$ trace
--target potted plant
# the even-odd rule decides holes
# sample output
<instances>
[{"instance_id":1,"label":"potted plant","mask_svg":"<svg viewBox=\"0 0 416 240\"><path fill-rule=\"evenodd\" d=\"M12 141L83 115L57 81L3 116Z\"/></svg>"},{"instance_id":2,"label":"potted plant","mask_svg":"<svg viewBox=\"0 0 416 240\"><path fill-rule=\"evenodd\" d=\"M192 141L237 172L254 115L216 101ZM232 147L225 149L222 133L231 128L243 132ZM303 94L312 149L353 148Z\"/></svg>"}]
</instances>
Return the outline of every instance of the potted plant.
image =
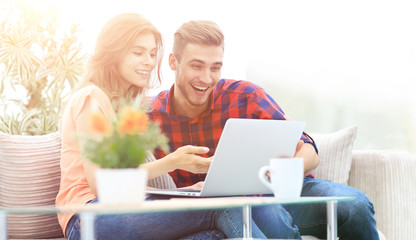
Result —
<instances>
[{"instance_id":1,"label":"potted plant","mask_svg":"<svg viewBox=\"0 0 416 240\"><path fill-rule=\"evenodd\" d=\"M1 1L0 8L0 131L13 135L42 135L58 131L58 125L61 112L61 106L68 98L70 92L84 72L86 53L78 36L81 29L81 24L71 24L67 27L63 24L59 9L53 6L52 2L43 4L36 2L17 0L11 1Z\"/></svg>"},{"instance_id":2,"label":"potted plant","mask_svg":"<svg viewBox=\"0 0 416 240\"><path fill-rule=\"evenodd\" d=\"M100 169L96 171L96 177L97 193L101 203L124 203L141 202L144 198L144 191L147 181L147 172L143 169L139 168L140 164L144 163L151 151L158 147L167 153L169 150L167 137L163 135L158 125L149 120L148 116L144 108L134 107L130 105L124 105L110 122L101 112L93 111L90 116L90 124L93 134L88 136L83 136L82 153L85 158L99 165Z\"/></svg>"}]
</instances>

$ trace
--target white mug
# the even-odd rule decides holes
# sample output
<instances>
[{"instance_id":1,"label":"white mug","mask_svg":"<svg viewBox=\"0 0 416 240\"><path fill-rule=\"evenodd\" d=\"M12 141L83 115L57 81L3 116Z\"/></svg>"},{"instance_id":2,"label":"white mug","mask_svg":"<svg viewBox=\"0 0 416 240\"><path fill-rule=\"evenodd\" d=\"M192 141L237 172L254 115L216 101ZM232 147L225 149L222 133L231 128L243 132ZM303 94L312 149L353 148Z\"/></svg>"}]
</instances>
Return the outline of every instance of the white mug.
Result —
<instances>
[{"instance_id":1,"label":"white mug","mask_svg":"<svg viewBox=\"0 0 416 240\"><path fill-rule=\"evenodd\" d=\"M304 162L303 158L270 158L270 165L260 168L258 175L261 182L271 189L275 197L281 199L295 199L300 197L303 184L304 172ZM266 172L269 172L270 179L266 176Z\"/></svg>"}]
</instances>

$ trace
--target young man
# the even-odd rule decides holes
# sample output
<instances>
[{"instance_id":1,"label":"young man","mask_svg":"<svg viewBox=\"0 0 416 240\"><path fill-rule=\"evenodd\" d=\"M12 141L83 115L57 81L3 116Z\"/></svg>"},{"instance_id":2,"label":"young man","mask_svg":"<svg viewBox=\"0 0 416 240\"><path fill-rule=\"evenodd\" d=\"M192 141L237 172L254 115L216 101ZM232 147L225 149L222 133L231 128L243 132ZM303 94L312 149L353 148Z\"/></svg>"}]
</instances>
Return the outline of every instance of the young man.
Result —
<instances>
[{"instance_id":1,"label":"young man","mask_svg":"<svg viewBox=\"0 0 416 240\"><path fill-rule=\"evenodd\" d=\"M214 153L227 118L254 118L283 120L287 119L283 111L273 99L260 87L247 81L238 81L227 79L220 79L224 47L224 37L220 29L215 23L208 21L191 21L182 25L174 35L173 53L169 57L170 68L175 72L175 83L170 90L163 91L153 99L151 117L155 121L160 122L163 131L170 139L171 152L184 145L207 146L210 150L206 156L211 157ZM295 156L304 158L305 174L302 196L354 196L357 200L338 203L338 232L341 239L378 239L373 205L363 193L353 188L341 184L315 179L308 173L318 165L317 149L313 141L304 133L298 146ZM263 231L267 237L278 238L300 238L300 234L305 235L313 235L319 238L326 238L326 204L311 204L309 205L279 206L273 206L253 208L253 218L255 222L267 220L273 213L279 215L281 220L273 225L267 225ZM194 174L180 170L176 170L170 173L178 188L188 186L204 180L206 174ZM157 150L154 157L160 158L166 154Z\"/></svg>"}]
</instances>

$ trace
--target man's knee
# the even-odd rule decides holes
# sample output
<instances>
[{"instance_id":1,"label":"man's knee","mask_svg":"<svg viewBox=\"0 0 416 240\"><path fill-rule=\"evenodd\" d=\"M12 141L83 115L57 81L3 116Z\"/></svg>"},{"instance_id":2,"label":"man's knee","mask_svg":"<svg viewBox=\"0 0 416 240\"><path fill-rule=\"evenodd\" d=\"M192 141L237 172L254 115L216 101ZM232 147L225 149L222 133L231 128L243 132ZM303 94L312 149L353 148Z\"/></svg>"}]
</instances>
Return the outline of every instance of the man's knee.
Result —
<instances>
[{"instance_id":1,"label":"man's knee","mask_svg":"<svg viewBox=\"0 0 416 240\"><path fill-rule=\"evenodd\" d=\"M349 219L355 221L362 222L362 223L366 222L369 218L373 218L373 217L375 213L374 207L372 203L366 195L362 192L358 190L356 190L354 195L351 196L355 198L355 199L351 201L342 201L338 203L338 209L339 209L338 213L340 217L345 219L345 220Z\"/></svg>"}]
</instances>

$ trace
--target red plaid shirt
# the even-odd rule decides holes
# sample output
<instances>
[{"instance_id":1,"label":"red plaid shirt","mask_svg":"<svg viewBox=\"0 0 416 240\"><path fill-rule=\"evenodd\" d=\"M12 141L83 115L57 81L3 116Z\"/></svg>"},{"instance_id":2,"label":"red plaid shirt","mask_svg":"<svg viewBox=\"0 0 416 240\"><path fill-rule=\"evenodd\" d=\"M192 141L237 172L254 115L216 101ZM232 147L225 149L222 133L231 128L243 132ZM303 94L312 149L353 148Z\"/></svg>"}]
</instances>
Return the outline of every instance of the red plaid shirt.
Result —
<instances>
[{"instance_id":1,"label":"red plaid shirt","mask_svg":"<svg viewBox=\"0 0 416 240\"><path fill-rule=\"evenodd\" d=\"M170 140L169 144L171 153L178 148L185 145L204 146L211 150L204 157L208 157L213 155L223 130L226 120L232 118L269 119L284 120L288 119L285 115L283 111L273 99L263 89L256 85L247 81L238 81L227 79L221 79L215 87L210 98L211 103L209 109L193 119L184 116L176 115L172 110L173 87L169 90L163 91L153 98L151 106L153 110L148 114L152 120L160 123L162 130ZM195 174L181 170L176 170L170 173L178 188L179 187L185 187L196 183L200 181L204 181L206 174ZM167 155L159 149L155 149L154 156L158 159ZM304 133L301 139L305 142L311 143L315 145L307 135Z\"/></svg>"}]
</instances>

